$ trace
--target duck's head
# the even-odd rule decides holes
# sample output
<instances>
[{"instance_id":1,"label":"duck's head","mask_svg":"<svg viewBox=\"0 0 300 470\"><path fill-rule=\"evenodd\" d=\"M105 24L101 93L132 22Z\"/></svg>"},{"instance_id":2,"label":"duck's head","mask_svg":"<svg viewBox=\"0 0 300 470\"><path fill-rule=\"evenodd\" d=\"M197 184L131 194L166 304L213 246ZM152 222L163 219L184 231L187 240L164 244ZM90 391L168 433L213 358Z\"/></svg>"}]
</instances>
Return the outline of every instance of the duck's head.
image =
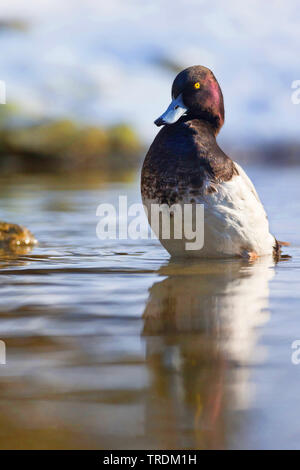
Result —
<instances>
[{"instance_id":1,"label":"duck's head","mask_svg":"<svg viewBox=\"0 0 300 470\"><path fill-rule=\"evenodd\" d=\"M213 73L208 68L201 66L192 66L180 72L176 77L172 86L172 101L167 110L154 122L158 126L173 124L180 119L186 120L193 119L199 119L207 121L212 125L216 135L224 123L224 107L222 91Z\"/></svg>"}]
</instances>

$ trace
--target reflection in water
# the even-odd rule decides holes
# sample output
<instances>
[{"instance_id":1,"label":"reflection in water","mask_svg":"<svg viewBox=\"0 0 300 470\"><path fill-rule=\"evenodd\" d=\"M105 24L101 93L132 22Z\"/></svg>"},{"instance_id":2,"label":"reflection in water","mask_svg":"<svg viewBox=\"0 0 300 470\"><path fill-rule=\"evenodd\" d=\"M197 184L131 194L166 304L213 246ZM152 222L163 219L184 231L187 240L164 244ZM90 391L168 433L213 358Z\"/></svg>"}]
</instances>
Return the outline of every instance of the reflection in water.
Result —
<instances>
[{"instance_id":1,"label":"reflection in water","mask_svg":"<svg viewBox=\"0 0 300 470\"><path fill-rule=\"evenodd\" d=\"M273 260L263 259L251 265L237 260L215 261L181 264L171 262L157 269L126 271L123 266L119 269L104 269L68 271L64 266L46 269L34 268L35 258L31 256L31 267L6 269L5 302L10 308L1 306L0 315L0 338L6 341L8 356L8 365L0 369L0 448L75 448L138 449L225 448L234 432L248 425L245 415L241 423L234 423L235 411L247 408L249 401L249 365L258 360L255 328L267 321L268 283L273 275ZM152 285L147 301L146 291L150 281ZM14 294L18 284L18 297Z\"/></svg>"},{"instance_id":2,"label":"reflection in water","mask_svg":"<svg viewBox=\"0 0 300 470\"><path fill-rule=\"evenodd\" d=\"M238 261L215 261L184 265L171 263L160 270L160 275L166 277L152 286L144 313L144 323L143 334L146 339L147 349L147 363L152 372L151 399L148 405L148 432L159 433L163 440L163 446L169 448L224 448L231 429L228 422L228 411L247 407L249 399L249 364L258 359L257 349L257 332L256 328L268 320L268 283L274 272L272 259L263 258L251 265Z\"/></svg>"},{"instance_id":3,"label":"reflection in water","mask_svg":"<svg viewBox=\"0 0 300 470\"><path fill-rule=\"evenodd\" d=\"M7 267L20 266L22 266L28 264L27 260L21 256L24 256L29 255L32 250L33 246L20 245L22 246L16 246L12 249L2 248L0 245L0 269Z\"/></svg>"},{"instance_id":4,"label":"reflection in water","mask_svg":"<svg viewBox=\"0 0 300 470\"><path fill-rule=\"evenodd\" d=\"M269 282L275 272L273 260L262 259L252 264L236 260L212 261L184 264L168 262L168 256L156 241L127 240L99 241L96 236L96 208L100 202L115 202L118 194L128 194L130 203L139 201L138 189L130 185L84 185L79 191L76 185L66 188L67 181L45 184L20 181L0 184L0 199L4 220L15 220L30 228L40 243L30 252L0 253L0 339L6 342L7 364L0 367L0 448L48 448L141 449L237 447L243 445L262 448L275 442L289 444L292 424L294 435L298 437L299 377L290 361L290 342L299 336L299 247L294 248L293 260L276 265L277 278L271 283L272 319L262 330L265 336L258 342L258 326L264 324L268 317ZM275 233L285 240L292 240L291 235L298 212L299 174L292 170L289 177L290 184L283 186L281 172L274 173L257 171L256 178L261 178L263 196L272 201L271 218L277 220L279 195L288 190L287 200L297 202L281 215ZM269 356L262 358L259 344L268 347ZM289 234L280 231L282 216ZM253 385L255 385L255 401L251 400ZM295 447L299 447L299 439L295 438ZM278 399L272 393L276 387ZM287 298L289 311L286 316Z\"/></svg>"}]
</instances>

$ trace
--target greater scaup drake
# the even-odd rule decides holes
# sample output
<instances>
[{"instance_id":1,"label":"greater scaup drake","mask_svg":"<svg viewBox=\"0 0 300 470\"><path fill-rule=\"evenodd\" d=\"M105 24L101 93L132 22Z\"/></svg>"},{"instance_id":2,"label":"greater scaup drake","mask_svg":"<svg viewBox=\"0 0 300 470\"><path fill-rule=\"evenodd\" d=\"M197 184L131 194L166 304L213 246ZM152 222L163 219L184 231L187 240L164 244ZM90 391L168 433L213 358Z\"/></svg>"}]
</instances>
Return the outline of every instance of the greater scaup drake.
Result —
<instances>
[{"instance_id":1,"label":"greater scaup drake","mask_svg":"<svg viewBox=\"0 0 300 470\"><path fill-rule=\"evenodd\" d=\"M222 151L215 140L224 122L224 108L222 91L213 73L208 68L201 66L192 66L179 73L173 82L172 91L172 101L169 107L154 123L158 126L163 126L148 151L142 168L141 187L143 203L147 209L150 224L150 204L166 204L170 207L174 204L204 204L204 247L198 251L186 250L185 240L169 240L160 238L161 242L171 255L213 258L238 256L253 259L263 255L279 254L280 244L269 231L269 223L263 206L251 181L242 168Z\"/></svg>"}]
</instances>

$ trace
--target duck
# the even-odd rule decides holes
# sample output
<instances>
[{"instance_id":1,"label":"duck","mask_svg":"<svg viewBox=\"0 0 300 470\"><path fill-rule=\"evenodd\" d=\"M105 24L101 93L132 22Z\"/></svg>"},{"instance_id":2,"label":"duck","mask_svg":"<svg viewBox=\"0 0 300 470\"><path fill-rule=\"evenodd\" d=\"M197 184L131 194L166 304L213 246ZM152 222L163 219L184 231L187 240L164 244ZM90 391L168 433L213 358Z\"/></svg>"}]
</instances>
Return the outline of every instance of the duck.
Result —
<instances>
[{"instance_id":1,"label":"duck","mask_svg":"<svg viewBox=\"0 0 300 470\"><path fill-rule=\"evenodd\" d=\"M280 242L270 233L268 218L262 203L252 182L240 165L227 156L218 144L216 138L224 123L225 116L222 90L212 71L200 64L183 69L175 78L171 90L172 100L165 112L153 122L160 128L145 157L141 174L141 192L143 204L151 227L166 250L174 257L224 258L231 257L246 258L252 260L262 256L272 255L278 256L282 246L288 243ZM151 209L153 205L168 208L170 215L175 220L172 208L177 205L182 208L186 205L201 205L203 209L203 244L197 249L187 249L186 236L179 238L174 236L174 229L169 237L163 237L161 230L154 229L151 217Z\"/></svg>"}]
</instances>

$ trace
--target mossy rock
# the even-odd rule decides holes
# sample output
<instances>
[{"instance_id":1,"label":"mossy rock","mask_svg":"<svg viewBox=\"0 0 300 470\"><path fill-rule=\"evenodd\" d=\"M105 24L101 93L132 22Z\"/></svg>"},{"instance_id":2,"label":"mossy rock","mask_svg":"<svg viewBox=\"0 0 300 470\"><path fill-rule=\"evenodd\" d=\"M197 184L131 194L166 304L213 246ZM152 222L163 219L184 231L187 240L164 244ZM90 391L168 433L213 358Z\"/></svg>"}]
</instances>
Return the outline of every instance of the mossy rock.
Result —
<instances>
[{"instance_id":1,"label":"mossy rock","mask_svg":"<svg viewBox=\"0 0 300 470\"><path fill-rule=\"evenodd\" d=\"M14 169L19 172L70 172L94 170L112 172L136 168L139 164L142 151L142 146L137 135L129 125L121 124L106 128L80 125L69 120L60 120L18 127L11 126L5 127L0 118L1 127L0 132L0 165L6 172ZM3 118L5 123L5 115Z\"/></svg>"},{"instance_id":2,"label":"mossy rock","mask_svg":"<svg viewBox=\"0 0 300 470\"><path fill-rule=\"evenodd\" d=\"M13 128L3 134L4 141L6 141L11 149L21 153L24 152L30 152L45 156L59 155L67 149L74 142L78 132L78 128L72 121L66 120L62 120L21 128Z\"/></svg>"},{"instance_id":3,"label":"mossy rock","mask_svg":"<svg viewBox=\"0 0 300 470\"><path fill-rule=\"evenodd\" d=\"M29 247L35 245L37 241L34 236L27 228L20 225L8 223L6 222L0 221L0 248L8 250L13 251L21 247Z\"/></svg>"}]
</instances>

